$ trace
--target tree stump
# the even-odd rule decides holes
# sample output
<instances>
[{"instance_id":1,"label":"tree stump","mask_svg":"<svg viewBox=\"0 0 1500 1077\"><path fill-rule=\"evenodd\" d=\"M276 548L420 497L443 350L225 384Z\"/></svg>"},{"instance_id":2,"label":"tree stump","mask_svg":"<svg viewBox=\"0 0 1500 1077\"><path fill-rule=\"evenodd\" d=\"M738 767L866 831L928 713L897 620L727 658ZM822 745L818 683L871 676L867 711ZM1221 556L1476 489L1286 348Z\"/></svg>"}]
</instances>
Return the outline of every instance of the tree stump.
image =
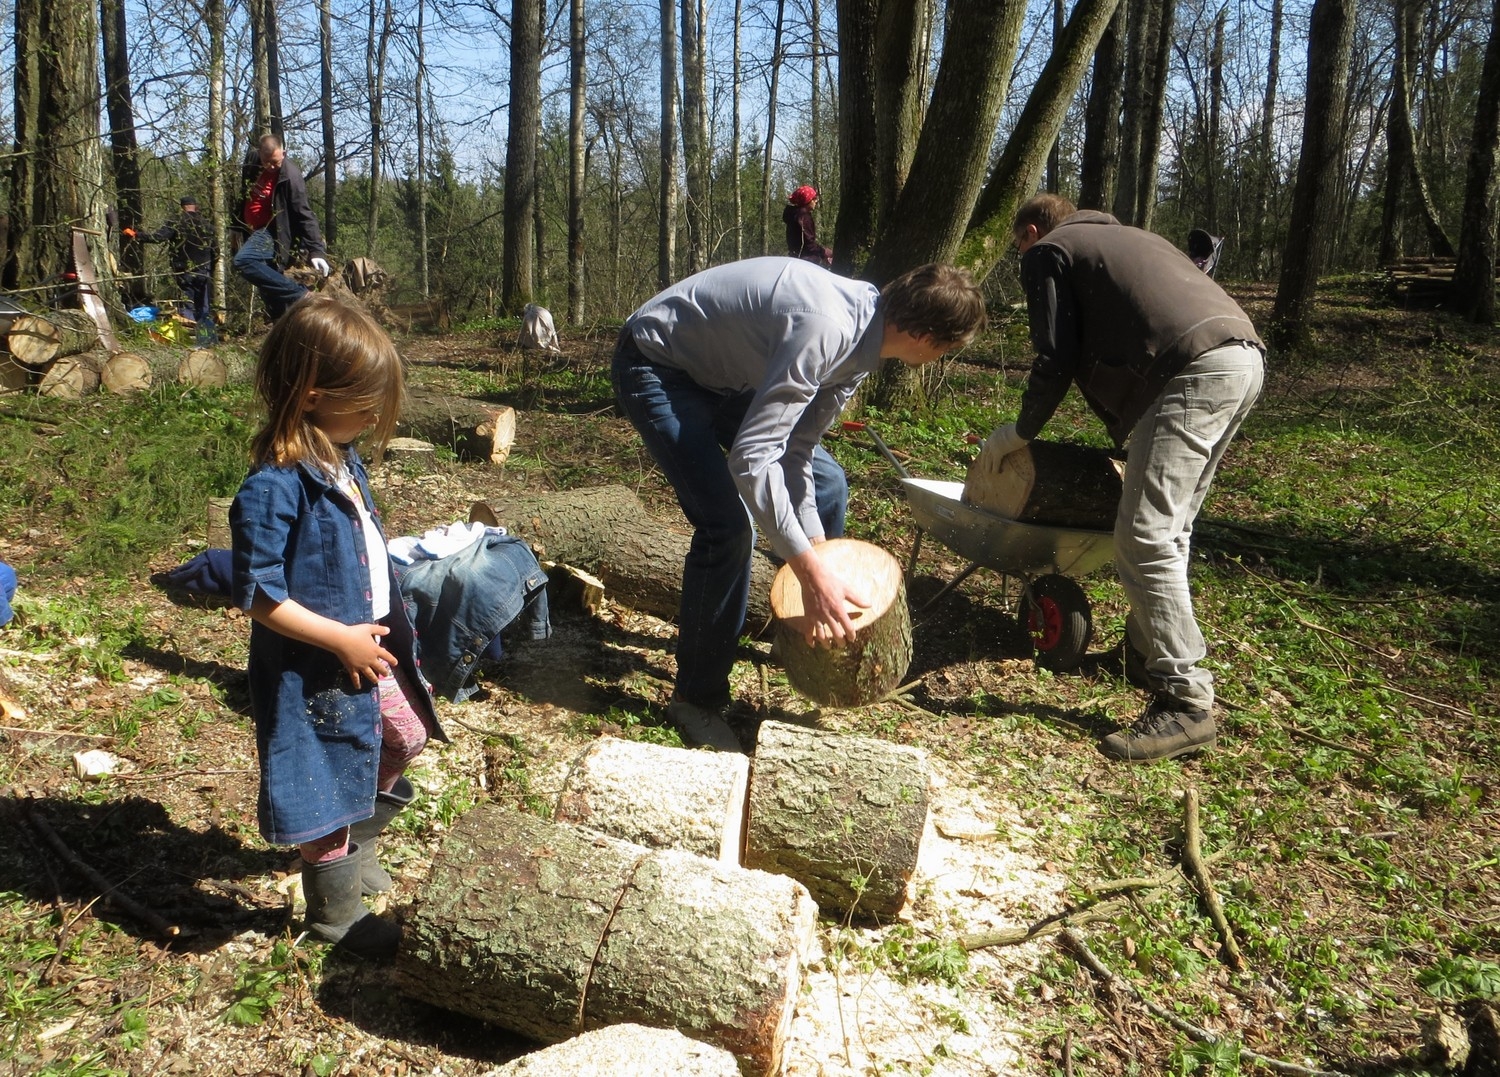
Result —
<instances>
[{"instance_id":1,"label":"tree stump","mask_svg":"<svg viewBox=\"0 0 1500 1077\"><path fill-rule=\"evenodd\" d=\"M20 315L12 321L7 337L8 347L12 356L19 362L32 367L43 367L59 358L73 355L92 349L99 341L99 329L89 314L75 310L58 310L45 315Z\"/></svg>"},{"instance_id":2,"label":"tree stump","mask_svg":"<svg viewBox=\"0 0 1500 1077\"><path fill-rule=\"evenodd\" d=\"M407 995L545 1042L557 1042L587 1030L625 1022L671 1028L732 1051L746 1073L775 1074L800 985L802 959L814 931L817 910L804 888L791 879L727 866L683 852L652 850L490 805L481 805L454 824L445 839L405 930L395 969L395 982Z\"/></svg>"},{"instance_id":3,"label":"tree stump","mask_svg":"<svg viewBox=\"0 0 1500 1077\"><path fill-rule=\"evenodd\" d=\"M206 505L206 544L207 548L232 549L232 530L229 517L234 498L214 497L208 499Z\"/></svg>"},{"instance_id":4,"label":"tree stump","mask_svg":"<svg viewBox=\"0 0 1500 1077\"><path fill-rule=\"evenodd\" d=\"M463 397L451 396L410 388L396 429L399 435L427 441L450 448L462 459L479 460L499 464L507 459L514 440L516 427L514 410L506 406L483 404Z\"/></svg>"},{"instance_id":5,"label":"tree stump","mask_svg":"<svg viewBox=\"0 0 1500 1077\"><path fill-rule=\"evenodd\" d=\"M1025 447L1003 457L997 472L989 470L990 458L983 450L968 470L962 500L1010 519L1049 526L1112 530L1121 495L1122 464L1104 450L1072 444L1033 440Z\"/></svg>"},{"instance_id":6,"label":"tree stump","mask_svg":"<svg viewBox=\"0 0 1500 1077\"><path fill-rule=\"evenodd\" d=\"M37 389L39 395L60 399L75 400L98 390L101 380L101 371L107 356L101 351L66 355L54 360L43 373Z\"/></svg>"},{"instance_id":7,"label":"tree stump","mask_svg":"<svg viewBox=\"0 0 1500 1077\"><path fill-rule=\"evenodd\" d=\"M436 470L438 465L436 448L432 443L409 437L393 438L385 445L381 460L386 463L400 463L404 468L429 474Z\"/></svg>"},{"instance_id":8,"label":"tree stump","mask_svg":"<svg viewBox=\"0 0 1500 1077\"><path fill-rule=\"evenodd\" d=\"M653 1028L637 1024L622 1024L599 1029L523 1056L489 1071L482 1077L578 1077L589 1073L613 1077L740 1077L741 1071L733 1055L723 1049L690 1038L673 1030Z\"/></svg>"},{"instance_id":9,"label":"tree stump","mask_svg":"<svg viewBox=\"0 0 1500 1077\"><path fill-rule=\"evenodd\" d=\"M101 384L106 391L121 395L134 393L150 388L153 378L150 364L139 355L129 352L117 352L105 362L101 371Z\"/></svg>"},{"instance_id":10,"label":"tree stump","mask_svg":"<svg viewBox=\"0 0 1500 1077\"><path fill-rule=\"evenodd\" d=\"M752 765L745 856L745 866L789 876L806 886L822 908L864 919L893 916L906 901L908 883L915 870L929 804L929 779L924 751L871 738L830 733L769 721L762 723Z\"/></svg>"},{"instance_id":11,"label":"tree stump","mask_svg":"<svg viewBox=\"0 0 1500 1077\"><path fill-rule=\"evenodd\" d=\"M177 365L176 378L179 383L202 389L224 388L228 384L229 372L226 363L216 352L210 349L194 349Z\"/></svg>"},{"instance_id":12,"label":"tree stump","mask_svg":"<svg viewBox=\"0 0 1500 1077\"><path fill-rule=\"evenodd\" d=\"M541 558L572 565L598 576L611 596L626 606L667 619L675 619L679 611L682 568L691 537L671 524L651 518L634 492L617 485L526 496L507 496L475 504L470 517L502 525L532 542ZM758 550L752 556L752 577L746 630L754 636L770 622L769 593L776 569L767 556Z\"/></svg>"},{"instance_id":13,"label":"tree stump","mask_svg":"<svg viewBox=\"0 0 1500 1077\"><path fill-rule=\"evenodd\" d=\"M749 758L738 753L708 753L607 737L598 740L573 763L556 806L555 819L654 849L676 849L737 866L741 861L749 768Z\"/></svg>"},{"instance_id":14,"label":"tree stump","mask_svg":"<svg viewBox=\"0 0 1500 1077\"><path fill-rule=\"evenodd\" d=\"M776 648L793 689L820 704L845 707L861 706L881 698L898 686L911 662L913 643L901 565L890 553L869 543L851 539L832 539L814 548L828 569L862 590L872 605L866 610L849 609L858 631L855 640L835 647L812 647L805 642L803 598L800 583L788 565L780 568L772 587L770 601L776 628Z\"/></svg>"}]
</instances>

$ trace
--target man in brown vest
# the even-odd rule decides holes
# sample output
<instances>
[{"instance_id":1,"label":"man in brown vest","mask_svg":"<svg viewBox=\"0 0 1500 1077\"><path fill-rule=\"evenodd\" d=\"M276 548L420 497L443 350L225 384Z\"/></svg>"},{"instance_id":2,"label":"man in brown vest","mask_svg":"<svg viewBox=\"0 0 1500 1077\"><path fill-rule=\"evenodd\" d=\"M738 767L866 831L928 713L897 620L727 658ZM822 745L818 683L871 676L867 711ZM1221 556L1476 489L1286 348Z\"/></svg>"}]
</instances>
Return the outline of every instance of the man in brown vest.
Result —
<instances>
[{"instance_id":1,"label":"man in brown vest","mask_svg":"<svg viewBox=\"0 0 1500 1077\"><path fill-rule=\"evenodd\" d=\"M1226 447L1261 393L1265 348L1246 314L1219 286L1165 239L1095 211L1079 211L1058 195L1038 195L1019 208L1013 225L1036 354L1016 422L995 429L986 445L995 460L1035 438L1073 383L1119 446L1129 446L1121 500L1114 527L1116 565L1130 606L1125 643L1127 673L1154 694L1142 717L1104 739L1100 749L1113 758L1138 761L1164 759L1212 747L1217 741L1212 674L1199 665L1207 650L1193 612L1188 576L1191 529Z\"/></svg>"}]
</instances>

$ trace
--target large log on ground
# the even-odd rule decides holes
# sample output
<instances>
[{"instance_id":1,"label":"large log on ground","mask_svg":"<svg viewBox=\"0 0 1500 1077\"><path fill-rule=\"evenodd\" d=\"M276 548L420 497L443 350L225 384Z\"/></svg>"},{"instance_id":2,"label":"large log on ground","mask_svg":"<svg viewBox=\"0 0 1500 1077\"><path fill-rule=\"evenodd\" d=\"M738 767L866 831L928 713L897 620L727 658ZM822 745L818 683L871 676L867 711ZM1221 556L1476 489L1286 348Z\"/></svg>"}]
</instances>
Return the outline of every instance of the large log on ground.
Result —
<instances>
[{"instance_id":1,"label":"large log on ground","mask_svg":"<svg viewBox=\"0 0 1500 1077\"><path fill-rule=\"evenodd\" d=\"M485 404L465 398L410 389L397 426L397 433L451 448L459 458L485 461L498 465L507 459L515 434L515 412L507 406Z\"/></svg>"},{"instance_id":2,"label":"large log on ground","mask_svg":"<svg viewBox=\"0 0 1500 1077\"><path fill-rule=\"evenodd\" d=\"M151 386L153 378L150 363L138 354L130 352L118 352L106 359L101 371L101 384L106 391L116 394L129 394L145 390Z\"/></svg>"},{"instance_id":3,"label":"large log on ground","mask_svg":"<svg viewBox=\"0 0 1500 1077\"><path fill-rule=\"evenodd\" d=\"M605 486L535 495L500 497L476 505L475 511L488 510L489 518L533 542L542 558L575 566L600 577L610 598L632 608L667 619L675 619L680 604L682 568L691 537L673 525L650 517L637 496L624 486ZM777 568L758 549L752 556L752 575L746 631L755 636L770 622L769 592Z\"/></svg>"},{"instance_id":4,"label":"large log on ground","mask_svg":"<svg viewBox=\"0 0 1500 1077\"><path fill-rule=\"evenodd\" d=\"M968 470L962 500L1013 520L1060 527L1112 530L1121 494L1121 464L1105 450L1072 444L1032 440L1028 446L1003 457L997 470L991 467L991 459L983 450Z\"/></svg>"},{"instance_id":5,"label":"large log on ground","mask_svg":"<svg viewBox=\"0 0 1500 1077\"><path fill-rule=\"evenodd\" d=\"M42 367L61 357L77 354L94 347L99 341L98 327L88 313L74 310L59 310L43 315L20 315L13 320L7 335L8 348L12 356L24 364L35 367Z\"/></svg>"},{"instance_id":6,"label":"large log on ground","mask_svg":"<svg viewBox=\"0 0 1500 1077\"><path fill-rule=\"evenodd\" d=\"M182 384L204 389L223 388L229 383L229 370L226 362L215 350L203 348L191 350L178 364L175 372L176 380Z\"/></svg>"},{"instance_id":7,"label":"large log on ground","mask_svg":"<svg viewBox=\"0 0 1500 1077\"><path fill-rule=\"evenodd\" d=\"M572 765L557 802L554 818L650 848L681 850L737 866L741 863L749 763L748 757L737 753L710 753L608 737L597 739Z\"/></svg>"},{"instance_id":8,"label":"large log on ground","mask_svg":"<svg viewBox=\"0 0 1500 1077\"><path fill-rule=\"evenodd\" d=\"M552 823L493 805L481 805L459 820L447 834L405 930L395 969L396 984L408 995L545 1042L557 1042L591 1029L628 1022L675 1029L733 1052L747 1073L775 1074L801 982L802 963L818 914L804 887L785 877L740 869L677 851L654 851L564 824Z\"/></svg>"},{"instance_id":9,"label":"large log on ground","mask_svg":"<svg viewBox=\"0 0 1500 1077\"><path fill-rule=\"evenodd\" d=\"M76 400L99 389L101 381L101 371L108 355L100 350L93 352L65 355L54 360L43 373L37 388L38 394L61 399Z\"/></svg>"},{"instance_id":10,"label":"large log on ground","mask_svg":"<svg viewBox=\"0 0 1500 1077\"><path fill-rule=\"evenodd\" d=\"M589 1074L604 1077L740 1077L741 1070L733 1055L723 1049L689 1038L676 1031L633 1024L624 1024L598 1029L523 1056L489 1071L482 1077L582 1077Z\"/></svg>"},{"instance_id":11,"label":"large log on ground","mask_svg":"<svg viewBox=\"0 0 1500 1077\"><path fill-rule=\"evenodd\" d=\"M776 649L792 687L804 696L827 706L859 707L881 698L898 686L910 664L914 647L901 565L887 550L859 540L834 538L815 547L819 559L831 571L863 593L872 605L862 610L851 606L848 611L856 626L856 639L836 646L808 646L804 633L805 615L801 584L788 565L779 570L772 587L770 601L776 628Z\"/></svg>"},{"instance_id":12,"label":"large log on ground","mask_svg":"<svg viewBox=\"0 0 1500 1077\"><path fill-rule=\"evenodd\" d=\"M837 734L769 721L760 726L750 786L744 865L789 876L804 884L825 912L838 911L862 920L894 915L906 901L908 883L915 870L929 804L929 778L924 751L871 738Z\"/></svg>"}]
</instances>

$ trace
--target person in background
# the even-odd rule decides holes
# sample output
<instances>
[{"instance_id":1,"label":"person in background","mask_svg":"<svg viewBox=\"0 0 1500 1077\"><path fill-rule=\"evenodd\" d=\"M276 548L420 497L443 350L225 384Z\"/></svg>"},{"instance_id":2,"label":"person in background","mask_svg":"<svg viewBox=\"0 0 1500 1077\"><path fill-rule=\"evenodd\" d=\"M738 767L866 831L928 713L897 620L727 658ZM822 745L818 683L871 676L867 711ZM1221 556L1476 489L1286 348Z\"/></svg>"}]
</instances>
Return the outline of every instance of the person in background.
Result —
<instances>
[{"instance_id":1,"label":"person in background","mask_svg":"<svg viewBox=\"0 0 1500 1077\"><path fill-rule=\"evenodd\" d=\"M1130 607L1123 644L1126 674L1153 693L1145 712L1130 726L1104 738L1100 748L1111 758L1136 761L1164 759L1213 747L1217 740L1212 673L1200 665L1207 649L1193 610L1188 574L1192 528L1225 449L1262 392L1265 348L1246 314L1211 278L1166 239L1096 211L1080 211L1059 195L1043 194L1023 204L1014 217L1013 236L1020 253L1032 343L1036 353L1016 421L993 431L981 459L991 466L1038 435L1073 383L1117 444L1128 448L1122 495L1114 526L1116 565Z\"/></svg>"},{"instance_id":2,"label":"person in background","mask_svg":"<svg viewBox=\"0 0 1500 1077\"><path fill-rule=\"evenodd\" d=\"M791 257L831 267L833 255L832 249L821 245L816 241L816 227L812 213L818 202L818 192L811 186L804 185L796 188L788 197L788 204L782 212L786 229L788 252Z\"/></svg>"},{"instance_id":3,"label":"person in background","mask_svg":"<svg viewBox=\"0 0 1500 1077\"><path fill-rule=\"evenodd\" d=\"M0 561L0 628L9 623L13 616L11 601L14 597L17 587L17 575L12 566Z\"/></svg>"},{"instance_id":4,"label":"person in background","mask_svg":"<svg viewBox=\"0 0 1500 1077\"><path fill-rule=\"evenodd\" d=\"M802 584L809 644L834 645L856 635L847 606L863 607L866 599L825 567L817 555L819 543L842 535L848 495L845 473L818 443L865 377L890 358L918 367L966 344L986 323L984 299L967 274L950 266L925 264L880 288L781 257L761 257L716 266L689 277L651 298L625 321L613 356L612 377L616 399L669 481L694 532L684 565L678 625L677 679L666 717L689 744L727 751L744 750L725 713L731 700L730 675L747 608L756 525Z\"/></svg>"},{"instance_id":5,"label":"person in background","mask_svg":"<svg viewBox=\"0 0 1500 1077\"><path fill-rule=\"evenodd\" d=\"M331 272L318 223L310 208L305 183L298 167L286 156L280 139L272 134L262 135L242 166L242 200L233 229L241 241L233 259L233 268L245 279L255 285L273 321L309 292L307 288L286 276L283 271L299 253L307 255L313 268L326 278Z\"/></svg>"},{"instance_id":6,"label":"person in background","mask_svg":"<svg viewBox=\"0 0 1500 1077\"><path fill-rule=\"evenodd\" d=\"M255 383L269 416L253 443L253 465L231 508L234 602L252 618L248 675L260 770L259 826L267 842L300 845L308 932L367 958L389 959L399 943L399 928L367 913L361 897L392 885L376 856L376 835L414 795L402 772L432 735L444 740L427 686L417 669L414 631L404 608L365 473L352 441L370 429L378 448L390 438L404 394L401 361L389 337L366 312L321 294L301 301L273 326L259 353Z\"/></svg>"},{"instance_id":7,"label":"person in background","mask_svg":"<svg viewBox=\"0 0 1500 1077\"><path fill-rule=\"evenodd\" d=\"M185 196L180 199L180 213L173 219L169 220L153 233L143 235L130 228L122 229L122 235L144 244L165 243L168 247L170 265L176 281L184 294L196 325L196 342L200 345L212 345L218 341L211 300L212 265L216 250L211 223L199 213L196 197Z\"/></svg>"}]
</instances>

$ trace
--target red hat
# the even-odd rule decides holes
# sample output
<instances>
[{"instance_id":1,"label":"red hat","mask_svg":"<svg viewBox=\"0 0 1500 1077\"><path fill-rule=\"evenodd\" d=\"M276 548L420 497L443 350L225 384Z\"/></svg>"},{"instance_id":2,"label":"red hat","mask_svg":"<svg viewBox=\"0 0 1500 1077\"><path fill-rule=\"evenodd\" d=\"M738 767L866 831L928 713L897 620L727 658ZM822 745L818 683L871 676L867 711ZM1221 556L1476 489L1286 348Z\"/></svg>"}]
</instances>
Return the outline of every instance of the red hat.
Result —
<instances>
[{"instance_id":1,"label":"red hat","mask_svg":"<svg viewBox=\"0 0 1500 1077\"><path fill-rule=\"evenodd\" d=\"M818 197L818 193L814 187L808 185L804 185L796 188L788 197L788 203L793 206L805 206L810 204Z\"/></svg>"}]
</instances>

